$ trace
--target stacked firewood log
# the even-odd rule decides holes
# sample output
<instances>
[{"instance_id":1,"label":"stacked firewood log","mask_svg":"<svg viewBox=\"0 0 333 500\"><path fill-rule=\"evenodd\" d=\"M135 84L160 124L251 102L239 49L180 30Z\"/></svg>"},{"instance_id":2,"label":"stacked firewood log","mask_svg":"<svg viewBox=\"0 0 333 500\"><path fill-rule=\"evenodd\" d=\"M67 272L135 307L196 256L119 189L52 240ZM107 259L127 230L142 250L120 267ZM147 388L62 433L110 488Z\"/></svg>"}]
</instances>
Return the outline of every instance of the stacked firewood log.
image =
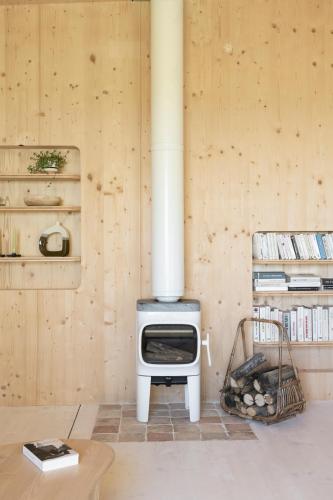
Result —
<instances>
[{"instance_id":1,"label":"stacked firewood log","mask_svg":"<svg viewBox=\"0 0 333 500\"><path fill-rule=\"evenodd\" d=\"M275 366L270 366L263 353L259 352L246 361L241 365L230 373L230 381L229 389L225 394L225 404L230 408L235 408L241 413L250 417L261 416L273 416L276 412L277 393L279 384L279 368ZM283 365L281 375L281 383L295 378L294 370L292 366L288 365Z\"/></svg>"}]
</instances>

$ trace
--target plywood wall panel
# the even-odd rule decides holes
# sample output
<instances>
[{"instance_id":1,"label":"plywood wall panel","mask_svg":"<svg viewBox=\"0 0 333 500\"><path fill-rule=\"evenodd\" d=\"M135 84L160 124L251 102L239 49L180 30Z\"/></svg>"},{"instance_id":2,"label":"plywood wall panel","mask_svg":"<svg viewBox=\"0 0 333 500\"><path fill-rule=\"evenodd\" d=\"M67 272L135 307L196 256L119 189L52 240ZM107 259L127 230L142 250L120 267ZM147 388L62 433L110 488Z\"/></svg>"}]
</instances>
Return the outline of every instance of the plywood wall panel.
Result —
<instances>
[{"instance_id":1,"label":"plywood wall panel","mask_svg":"<svg viewBox=\"0 0 333 500\"><path fill-rule=\"evenodd\" d=\"M5 340L5 361L1 368L7 373L10 365L23 366L15 395L25 391L23 401L28 403L73 402L94 400L133 401L135 396L135 300L150 295L150 220L151 200L150 165L149 2L111 1L1 7L0 12L0 102L5 112L0 114L0 139L2 143L67 144L79 147L82 178L82 282L78 291L32 292L15 295L25 322L28 308L34 318L28 330L28 347L12 356L4 325L0 334ZM251 236L254 231L331 229L332 197L331 165L333 157L331 135L333 116L333 40L332 29L333 9L331 1L185 0L185 180L186 296L202 300L203 332L211 334L213 367L208 369L203 355L203 398L216 400L221 386L238 320L251 312ZM311 369L315 369L323 355L311 350L299 358L300 368L305 369L311 354ZM163 400L182 398L181 391L166 391L157 389L153 398ZM319 374L302 372L310 397ZM320 383L325 381L323 395L331 395L330 378L320 373ZM15 325L14 313L9 310L6 325ZM1 292L1 302L5 305L11 296ZM21 336L13 326L15 346ZM20 403L13 396L11 404Z\"/></svg>"}]
</instances>

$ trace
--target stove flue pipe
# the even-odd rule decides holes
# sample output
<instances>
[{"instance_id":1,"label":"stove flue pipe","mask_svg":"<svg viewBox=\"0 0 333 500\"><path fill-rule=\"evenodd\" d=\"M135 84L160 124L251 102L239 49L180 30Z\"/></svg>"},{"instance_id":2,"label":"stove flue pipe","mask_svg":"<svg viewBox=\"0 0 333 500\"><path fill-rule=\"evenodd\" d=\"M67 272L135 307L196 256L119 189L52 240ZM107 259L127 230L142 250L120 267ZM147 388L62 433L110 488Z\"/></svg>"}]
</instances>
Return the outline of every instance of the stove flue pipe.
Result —
<instances>
[{"instance_id":1,"label":"stove flue pipe","mask_svg":"<svg viewBox=\"0 0 333 500\"><path fill-rule=\"evenodd\" d=\"M184 295L184 210L183 161L183 0L151 0L151 120L152 190L152 294L160 302L175 302Z\"/></svg>"}]
</instances>

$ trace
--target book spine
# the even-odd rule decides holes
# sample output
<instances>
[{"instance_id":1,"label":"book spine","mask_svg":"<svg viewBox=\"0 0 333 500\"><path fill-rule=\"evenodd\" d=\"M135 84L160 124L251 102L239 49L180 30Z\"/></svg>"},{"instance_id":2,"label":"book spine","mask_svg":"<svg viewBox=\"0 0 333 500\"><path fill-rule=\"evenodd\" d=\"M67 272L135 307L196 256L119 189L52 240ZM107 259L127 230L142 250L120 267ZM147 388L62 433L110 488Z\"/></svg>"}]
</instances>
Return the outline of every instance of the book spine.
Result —
<instances>
[{"instance_id":1,"label":"book spine","mask_svg":"<svg viewBox=\"0 0 333 500\"><path fill-rule=\"evenodd\" d=\"M317 309L317 341L319 341L319 342L323 340L323 310L322 306L318 306Z\"/></svg>"},{"instance_id":2,"label":"book spine","mask_svg":"<svg viewBox=\"0 0 333 500\"><path fill-rule=\"evenodd\" d=\"M315 307L313 307L311 313L312 311L312 338L313 342L317 342L318 340L318 317L317 308Z\"/></svg>"},{"instance_id":3,"label":"book spine","mask_svg":"<svg viewBox=\"0 0 333 500\"><path fill-rule=\"evenodd\" d=\"M272 325L270 324L266 324L265 327L265 332L266 342L271 342L272 340ZM271 318L271 310L270 306L266 306L266 312L265 310L266 319L270 320Z\"/></svg>"},{"instance_id":4,"label":"book spine","mask_svg":"<svg viewBox=\"0 0 333 500\"><path fill-rule=\"evenodd\" d=\"M298 306L297 309L297 341L303 342L304 340L304 307L302 306Z\"/></svg>"},{"instance_id":5,"label":"book spine","mask_svg":"<svg viewBox=\"0 0 333 500\"><path fill-rule=\"evenodd\" d=\"M327 258L323 242L322 237L323 236L319 233L316 233L316 237L318 248L319 248L320 256L321 259L326 260Z\"/></svg>"},{"instance_id":6,"label":"book spine","mask_svg":"<svg viewBox=\"0 0 333 500\"><path fill-rule=\"evenodd\" d=\"M293 342L297 341L297 312L296 310L292 310L290 313L291 321L291 341Z\"/></svg>"},{"instance_id":7,"label":"book spine","mask_svg":"<svg viewBox=\"0 0 333 500\"><path fill-rule=\"evenodd\" d=\"M329 341L333 341L333 306L329 307Z\"/></svg>"},{"instance_id":8,"label":"book spine","mask_svg":"<svg viewBox=\"0 0 333 500\"><path fill-rule=\"evenodd\" d=\"M256 322L254 322L253 325L253 341L256 342L260 342L260 332L259 327L260 329L260 323ZM254 318L260 318L260 314L259 307L255 306L253 306L253 311L252 313Z\"/></svg>"},{"instance_id":9,"label":"book spine","mask_svg":"<svg viewBox=\"0 0 333 500\"><path fill-rule=\"evenodd\" d=\"M323 318L322 321L323 325L322 327L323 333L322 338L323 336L323 341L326 342L329 340L329 325L328 308L323 308L322 317Z\"/></svg>"},{"instance_id":10,"label":"book spine","mask_svg":"<svg viewBox=\"0 0 333 500\"><path fill-rule=\"evenodd\" d=\"M265 332L266 332L265 327L266 326L264 323L260 323L260 342L264 342L266 341L266 337ZM265 306L259 306L259 309L260 319L266 319L266 310Z\"/></svg>"},{"instance_id":11,"label":"book spine","mask_svg":"<svg viewBox=\"0 0 333 500\"><path fill-rule=\"evenodd\" d=\"M294 250L295 256L296 254L296 259L299 260L301 259L300 255L297 245L295 235L291 235L291 240Z\"/></svg>"}]
</instances>

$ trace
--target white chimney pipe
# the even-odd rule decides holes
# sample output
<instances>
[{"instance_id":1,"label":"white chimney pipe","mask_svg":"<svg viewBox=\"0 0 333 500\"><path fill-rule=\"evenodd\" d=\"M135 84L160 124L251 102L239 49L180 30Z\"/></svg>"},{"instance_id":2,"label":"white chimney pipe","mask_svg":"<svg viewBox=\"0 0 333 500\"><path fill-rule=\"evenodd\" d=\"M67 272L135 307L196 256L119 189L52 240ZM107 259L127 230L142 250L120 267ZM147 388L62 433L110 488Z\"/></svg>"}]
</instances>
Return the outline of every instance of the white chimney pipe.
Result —
<instances>
[{"instance_id":1,"label":"white chimney pipe","mask_svg":"<svg viewBox=\"0 0 333 500\"><path fill-rule=\"evenodd\" d=\"M154 297L161 302L174 302L184 295L184 198L183 175L183 0L151 0L151 124L152 128L151 139L152 163L152 292Z\"/></svg>"}]
</instances>

